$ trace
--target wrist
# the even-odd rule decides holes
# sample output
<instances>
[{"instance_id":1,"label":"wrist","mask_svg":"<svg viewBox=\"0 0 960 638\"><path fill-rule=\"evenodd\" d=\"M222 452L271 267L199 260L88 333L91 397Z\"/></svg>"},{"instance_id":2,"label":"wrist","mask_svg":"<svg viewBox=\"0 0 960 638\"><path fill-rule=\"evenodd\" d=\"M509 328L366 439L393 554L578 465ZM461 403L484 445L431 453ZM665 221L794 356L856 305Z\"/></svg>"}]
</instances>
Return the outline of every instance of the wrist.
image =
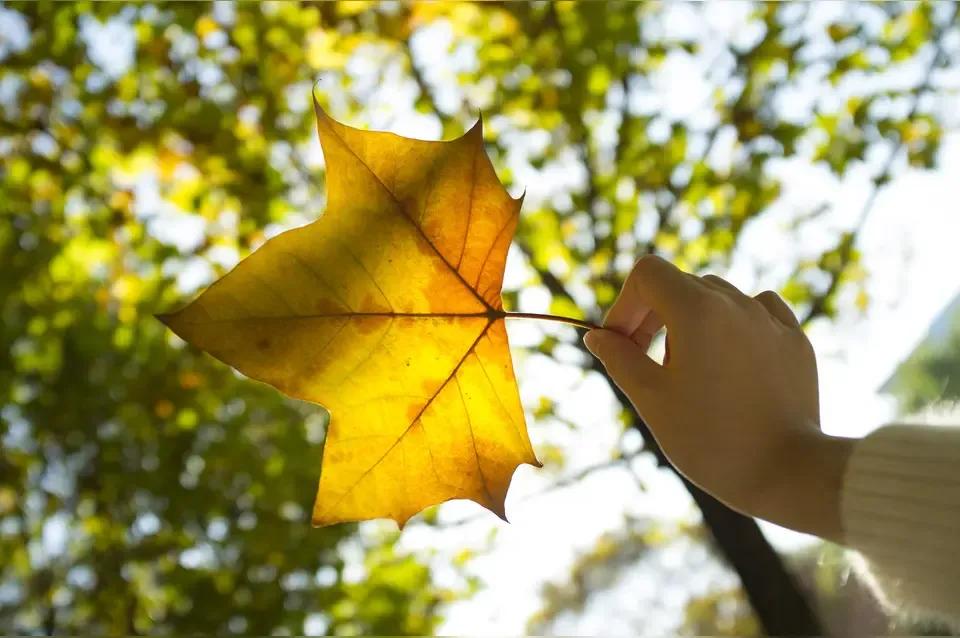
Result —
<instances>
[{"instance_id":1,"label":"wrist","mask_svg":"<svg viewBox=\"0 0 960 638\"><path fill-rule=\"evenodd\" d=\"M846 468L855 440L827 435L812 429L797 433L783 442L780 452L774 455L773 471L766 487L759 490L751 514L782 526L839 543L844 539L840 505Z\"/></svg>"}]
</instances>

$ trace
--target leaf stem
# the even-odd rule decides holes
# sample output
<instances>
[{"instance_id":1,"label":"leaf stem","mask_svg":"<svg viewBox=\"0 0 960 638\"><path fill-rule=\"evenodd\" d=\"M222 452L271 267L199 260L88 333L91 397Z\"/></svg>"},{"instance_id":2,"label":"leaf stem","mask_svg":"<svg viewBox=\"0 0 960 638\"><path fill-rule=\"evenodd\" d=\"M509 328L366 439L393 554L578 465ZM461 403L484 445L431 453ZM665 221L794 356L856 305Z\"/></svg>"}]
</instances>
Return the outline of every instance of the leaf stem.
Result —
<instances>
[{"instance_id":1,"label":"leaf stem","mask_svg":"<svg viewBox=\"0 0 960 638\"><path fill-rule=\"evenodd\" d=\"M588 321L556 315L524 312L505 312L504 317L508 319L512 318L559 322L568 324L583 329L589 330L602 328L600 326Z\"/></svg>"}]
</instances>

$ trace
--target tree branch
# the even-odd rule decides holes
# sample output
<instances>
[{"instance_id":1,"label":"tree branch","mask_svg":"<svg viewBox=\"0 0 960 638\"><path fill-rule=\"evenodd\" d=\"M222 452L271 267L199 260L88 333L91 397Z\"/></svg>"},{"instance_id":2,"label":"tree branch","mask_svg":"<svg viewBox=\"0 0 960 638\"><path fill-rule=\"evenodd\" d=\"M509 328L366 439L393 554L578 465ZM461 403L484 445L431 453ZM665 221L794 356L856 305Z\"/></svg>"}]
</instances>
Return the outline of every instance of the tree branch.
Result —
<instances>
[{"instance_id":1,"label":"tree branch","mask_svg":"<svg viewBox=\"0 0 960 638\"><path fill-rule=\"evenodd\" d=\"M420 99L423 100L437 117L443 118L438 108L431 88L427 82L415 59L410 43L409 35L402 43L402 47L407 59L411 75L418 88L420 95Z\"/></svg>"},{"instance_id":2,"label":"tree branch","mask_svg":"<svg viewBox=\"0 0 960 638\"><path fill-rule=\"evenodd\" d=\"M892 179L895 160L904 147L903 139L898 130L894 129L891 136L893 145L879 172L873 179L873 188L865 201L854 226L844 234L840 243L837 247L840 259L837 267L829 271L830 280L822 292L813 298L807 310L799 320L804 329L815 319L826 314L828 302L840 286L841 279L849 264L861 232L873 209L882 186ZM943 49L943 34L946 27L941 27L936 30L934 41L934 53L921 81L913 92L911 107L904 119L907 123L917 115L921 97L925 92L933 88L931 84L933 74L944 60L948 59ZM957 8L954 3L952 14L945 24L950 25L957 16Z\"/></svg>"}]
</instances>

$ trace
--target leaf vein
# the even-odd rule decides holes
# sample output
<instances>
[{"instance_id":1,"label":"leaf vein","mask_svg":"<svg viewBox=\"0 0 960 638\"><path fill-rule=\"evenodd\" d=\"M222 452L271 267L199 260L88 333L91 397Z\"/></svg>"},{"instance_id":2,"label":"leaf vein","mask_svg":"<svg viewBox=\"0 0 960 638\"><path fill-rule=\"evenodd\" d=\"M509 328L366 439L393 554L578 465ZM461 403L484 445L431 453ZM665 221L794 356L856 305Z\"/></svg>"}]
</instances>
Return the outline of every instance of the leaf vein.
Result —
<instances>
[{"instance_id":1,"label":"leaf vein","mask_svg":"<svg viewBox=\"0 0 960 638\"><path fill-rule=\"evenodd\" d=\"M454 378L464 411L466 417L468 429L475 460L483 489L489 502L492 506L494 501L489 489L480 460L476 444L476 441L472 426L472 420L466 404L461 385L456 375Z\"/></svg>"},{"instance_id":2,"label":"leaf vein","mask_svg":"<svg viewBox=\"0 0 960 638\"><path fill-rule=\"evenodd\" d=\"M293 307L280 292L273 287L268 281L251 269L248 274L263 288L267 290L286 307L288 311L295 313L296 311Z\"/></svg>"},{"instance_id":3,"label":"leaf vein","mask_svg":"<svg viewBox=\"0 0 960 638\"><path fill-rule=\"evenodd\" d=\"M474 353L478 363L498 403L503 410L514 429L521 444L526 443L518 425L510 412L503 403L502 399L496 389L484 366L482 359L478 354ZM488 334L485 338L493 344Z\"/></svg>"},{"instance_id":4,"label":"leaf vein","mask_svg":"<svg viewBox=\"0 0 960 638\"><path fill-rule=\"evenodd\" d=\"M395 317L391 316L387 324L387 328L381 333L377 340L368 350L366 354L337 381L331 385L336 388L338 388L368 361L377 351L383 343L394 324Z\"/></svg>"},{"instance_id":5,"label":"leaf vein","mask_svg":"<svg viewBox=\"0 0 960 638\"><path fill-rule=\"evenodd\" d=\"M409 424L378 459L357 478L349 488L343 492L338 500L329 509L334 509L386 458L413 427L436 398L455 376L466 359L489 329L493 322L490 320L459 360L451 372L434 393L411 420Z\"/></svg>"},{"instance_id":6,"label":"leaf vein","mask_svg":"<svg viewBox=\"0 0 960 638\"><path fill-rule=\"evenodd\" d=\"M391 310L393 310L393 305L375 278L360 259L352 250L349 245L344 242L335 240L336 242L347 254L363 271Z\"/></svg>"},{"instance_id":7,"label":"leaf vein","mask_svg":"<svg viewBox=\"0 0 960 638\"><path fill-rule=\"evenodd\" d=\"M479 284L480 280L494 248L502 236L504 232L509 226L512 219L512 214L506 219L504 224L498 232L488 249L486 254L479 268L474 286L475 289Z\"/></svg>"},{"instance_id":8,"label":"leaf vein","mask_svg":"<svg viewBox=\"0 0 960 638\"><path fill-rule=\"evenodd\" d=\"M468 313L409 313L387 312L343 312L339 313L324 313L295 315L251 316L231 318L210 318L200 321L184 322L187 325L234 323L249 321L284 321L330 319L366 317L392 317L433 320L439 318L499 318L500 315L492 315L488 312ZM236 301L235 295L229 295ZM236 303L243 309L242 303Z\"/></svg>"},{"instance_id":9,"label":"leaf vein","mask_svg":"<svg viewBox=\"0 0 960 638\"><path fill-rule=\"evenodd\" d=\"M372 169L359 156L346 142L331 125L329 128L332 133L339 141L343 147L347 149L381 186L394 202L400 211L401 216L409 222L427 244L459 280L474 296L479 301L486 307L491 307L487 303L474 288L467 283L458 270L454 269L434 244L426 235L423 230L404 210L403 206L395 195Z\"/></svg>"},{"instance_id":10,"label":"leaf vein","mask_svg":"<svg viewBox=\"0 0 960 638\"><path fill-rule=\"evenodd\" d=\"M353 309L341 296L325 277L323 277L307 262L294 253L286 251L282 251L279 253L289 257L295 261L302 268L311 274L317 282L329 290L340 304L349 311L353 311Z\"/></svg>"},{"instance_id":11,"label":"leaf vein","mask_svg":"<svg viewBox=\"0 0 960 638\"><path fill-rule=\"evenodd\" d=\"M458 272L461 267L469 234L470 227L472 220L472 216L475 190L476 180L476 171L477 153L474 154L471 171L471 184L467 216L467 221L465 227L459 256L456 268Z\"/></svg>"}]
</instances>

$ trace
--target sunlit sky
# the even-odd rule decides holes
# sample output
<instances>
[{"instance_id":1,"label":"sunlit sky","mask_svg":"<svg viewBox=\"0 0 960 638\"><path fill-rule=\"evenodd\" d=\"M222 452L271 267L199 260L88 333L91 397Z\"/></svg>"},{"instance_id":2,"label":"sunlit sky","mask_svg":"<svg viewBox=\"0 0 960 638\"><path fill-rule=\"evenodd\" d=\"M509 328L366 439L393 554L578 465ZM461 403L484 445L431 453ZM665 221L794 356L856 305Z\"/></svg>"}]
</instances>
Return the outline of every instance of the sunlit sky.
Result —
<instances>
[{"instance_id":1,"label":"sunlit sky","mask_svg":"<svg viewBox=\"0 0 960 638\"><path fill-rule=\"evenodd\" d=\"M866 315L856 310L850 298L843 298L838 320L816 322L808 331L817 353L820 372L823 429L834 434L858 437L895 418L895 403L876 391L922 338L936 315L960 292L955 259L960 220L954 209L960 174L960 134L946 137L937 171L904 170L879 193L859 239L871 303ZM570 486L539 494L559 477L524 465L516 474L507 503L508 525L470 503L452 503L441 507L441 521L470 521L438 530L413 521L403 533L400 545L414 551L436 550L435 569L438 582L456 582L456 574L445 565L464 547L480 550L469 567L486 585L476 596L451 606L442 633L522 633L528 618L539 607L539 590L546 581L563 582L577 553L588 550L603 532L621 529L625 514L668 520L690 520L697 515L685 489L667 472L654 469L651 458L641 455L629 466L617 466L594 473ZM721 273L748 293L779 286L800 256L814 256L855 223L872 188L869 177L883 157L872 157L841 180L804 159L782 162L774 168L785 184L783 198L767 213L747 226L728 273ZM557 362L522 348L539 342L544 330L570 340L578 338L572 328L511 322L509 328L524 405L536 407L542 395L556 399L558 414L578 427L529 420L533 443L559 445L567 456L566 474L608 460L620 437L614 398L601 376L581 374L576 350L560 348ZM743 25L748 6L728 2L697 13L682 4L666 12L659 29L703 38L702 52L672 56L652 81L653 91L632 96L638 111L656 110L668 118L710 127L712 121L696 106L709 104L708 75L721 43L757 38L756 28ZM438 138L439 122L410 108L417 88L389 72L369 104L367 123L413 137ZM435 61L427 71L429 81L438 87L439 104L459 102L455 70L474 64L475 52L452 41L451 29L442 22L418 33L412 42L417 56ZM138 204L153 234L185 249L195 244L204 230L203 221L187 212L164 208L149 173L137 179ZM624 579L627 595L614 593L584 610L580 632L611 628L612 617L643 617L644 605L665 593L640 571ZM91 58L114 78L128 69L135 53L131 31L118 21L103 25L91 19L81 30L92 46ZM528 200L544 201L580 183L582 171L571 154L538 173L517 157L509 159L517 183L528 190ZM525 289L520 298L523 311L546 311L549 298L544 290L529 286L530 274L519 254L511 251L505 286ZM831 93L803 92L783 98L784 117L829 106L859 87L846 85ZM829 212L797 234L785 232L789 222L823 202L831 204ZM356 58L349 69L361 89L377 68L376 56ZM345 544L349 579L363 579L362 552L358 541ZM207 284L212 270L194 262L180 281L185 290ZM786 550L810 541L804 537L765 524L771 540ZM685 589L728 582L731 576L719 571L685 579ZM818 5L810 17L811 30L845 4ZM906 67L895 81L915 84L920 70ZM393 524L363 524L362 534L374 537ZM317 168L322 161L315 139L307 154ZM668 556L656 573L683 567ZM937 107L960 113L955 95ZM288 226L312 220L314 212L307 211ZM323 617L316 617L306 631L323 629ZM301 87L306 108L312 79ZM683 602L681 596L668 615L675 618ZM942 79L956 87L956 72ZM714 161L725 162L721 143ZM237 257L223 254L224 264Z\"/></svg>"}]
</instances>

